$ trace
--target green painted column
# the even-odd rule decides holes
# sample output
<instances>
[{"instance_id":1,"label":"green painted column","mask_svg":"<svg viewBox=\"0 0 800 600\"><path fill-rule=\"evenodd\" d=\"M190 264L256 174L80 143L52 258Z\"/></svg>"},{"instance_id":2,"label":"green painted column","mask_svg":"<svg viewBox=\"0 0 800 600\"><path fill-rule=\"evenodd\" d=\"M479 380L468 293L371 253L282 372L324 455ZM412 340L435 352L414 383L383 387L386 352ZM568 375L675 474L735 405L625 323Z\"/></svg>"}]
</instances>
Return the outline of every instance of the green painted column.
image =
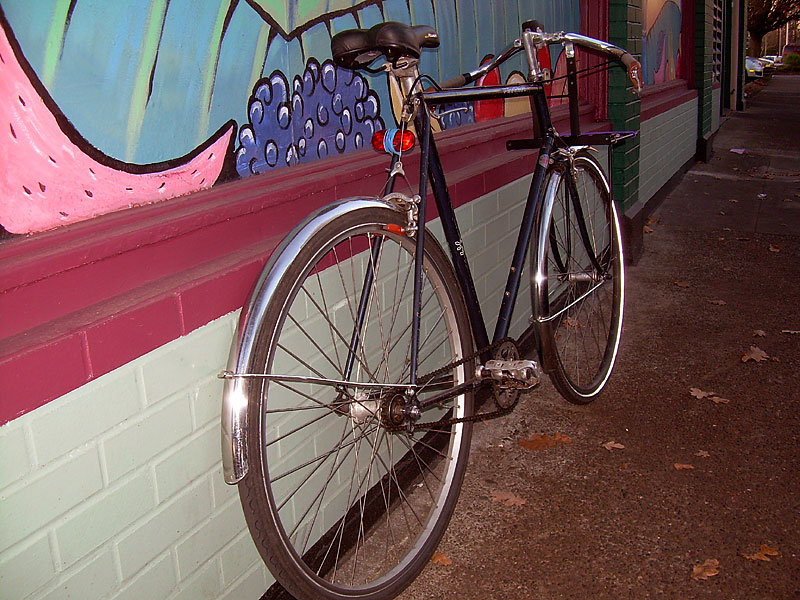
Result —
<instances>
[{"instance_id":1,"label":"green painted column","mask_svg":"<svg viewBox=\"0 0 800 600\"><path fill-rule=\"evenodd\" d=\"M695 0L695 86L698 92L697 156L700 160L707 161L711 156L712 120L713 58L713 0Z\"/></svg>"},{"instance_id":2,"label":"green painted column","mask_svg":"<svg viewBox=\"0 0 800 600\"><path fill-rule=\"evenodd\" d=\"M609 42L624 48L641 60L642 48L642 0L609 0ZM638 202L640 144L638 137L616 146L613 151L613 171L612 176L614 196L624 212ZM612 68L609 75L609 117L615 130L640 130L640 101L633 91L624 69Z\"/></svg>"}]
</instances>

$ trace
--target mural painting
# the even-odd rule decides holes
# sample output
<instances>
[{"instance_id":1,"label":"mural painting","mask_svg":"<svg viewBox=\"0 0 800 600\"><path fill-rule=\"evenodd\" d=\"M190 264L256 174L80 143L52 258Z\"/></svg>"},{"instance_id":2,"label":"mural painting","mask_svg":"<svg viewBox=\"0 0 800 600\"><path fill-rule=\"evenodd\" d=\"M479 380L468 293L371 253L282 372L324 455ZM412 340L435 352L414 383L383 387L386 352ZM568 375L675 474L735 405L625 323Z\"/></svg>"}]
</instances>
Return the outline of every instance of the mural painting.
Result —
<instances>
[{"instance_id":1,"label":"mural painting","mask_svg":"<svg viewBox=\"0 0 800 600\"><path fill-rule=\"evenodd\" d=\"M643 56L642 60L644 77L644 83L648 85L667 82L681 77L680 64L681 27L682 21L681 0L645 0L643 7L644 20L643 37Z\"/></svg>"},{"instance_id":2,"label":"mural painting","mask_svg":"<svg viewBox=\"0 0 800 600\"><path fill-rule=\"evenodd\" d=\"M310 0L133 0L117 3L90 0L4 0L0 9L2 36L0 43L0 121L6 128L0 147L6 174L0 181L0 224L7 232L23 234L40 231L132 206L164 200L203 189L231 177L244 177L363 148L391 115L391 94L383 74L355 73L335 66L330 60L330 37L339 31L389 20L430 24L439 31L443 47L423 54L420 69L435 78L447 78L469 69L517 36L520 22L535 17L554 29L579 30L578 0L534 0L526 10L515 0L494 2L490 21L478 16L478 0L332 0L322 3ZM510 114L500 102L448 113L443 129ZM523 69L521 59L504 72L489 74L484 84L507 80Z\"/></svg>"}]
</instances>

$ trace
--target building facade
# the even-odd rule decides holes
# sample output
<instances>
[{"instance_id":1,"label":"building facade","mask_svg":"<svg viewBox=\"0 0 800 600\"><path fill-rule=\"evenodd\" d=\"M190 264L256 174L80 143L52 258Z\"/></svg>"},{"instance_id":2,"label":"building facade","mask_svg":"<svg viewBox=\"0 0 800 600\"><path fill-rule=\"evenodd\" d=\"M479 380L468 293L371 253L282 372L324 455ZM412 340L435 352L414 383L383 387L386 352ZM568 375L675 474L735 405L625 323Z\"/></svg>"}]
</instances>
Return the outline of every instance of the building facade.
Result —
<instances>
[{"instance_id":1,"label":"building facade","mask_svg":"<svg viewBox=\"0 0 800 600\"><path fill-rule=\"evenodd\" d=\"M708 160L723 111L741 108L744 2L715 0L501 0L486 14L478 0L339 0L327 2L246 0L133 0L121 3L1 0L0 83L6 120L0 193L0 575L0 598L259 598L273 581L250 540L235 489L224 484L220 468L220 379L242 304L273 249L303 216L337 198L380 191L387 160L367 148L372 131L394 125L392 95L383 76L352 74L330 62L329 38L340 30L391 20L435 26L443 46L422 56L422 69L438 80L469 70L517 36L520 22L534 17L551 30L574 30L627 48L642 59L647 86L641 97L633 96L620 69L587 77L581 88L584 130L633 129L640 135L613 150L613 190L625 216L627 254L634 260L642 245L642 225L673 179L695 160ZM529 157L505 152L505 138L531 131L527 107L493 100L452 114L436 137L481 297L490 309L498 304L530 171ZM485 85L513 80L525 71L521 62L487 76ZM561 50L553 47L549 58L555 77L565 73ZM552 100L559 130L569 129L566 108Z\"/></svg>"}]
</instances>

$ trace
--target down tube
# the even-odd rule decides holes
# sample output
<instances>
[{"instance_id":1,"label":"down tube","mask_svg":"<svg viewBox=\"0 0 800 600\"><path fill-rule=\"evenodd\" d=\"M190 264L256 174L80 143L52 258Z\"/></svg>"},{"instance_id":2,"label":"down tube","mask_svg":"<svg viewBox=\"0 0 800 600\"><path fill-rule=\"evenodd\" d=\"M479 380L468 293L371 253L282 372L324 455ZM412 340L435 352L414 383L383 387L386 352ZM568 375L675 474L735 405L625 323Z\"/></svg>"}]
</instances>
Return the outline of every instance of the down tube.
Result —
<instances>
[{"instance_id":1,"label":"down tube","mask_svg":"<svg viewBox=\"0 0 800 600\"><path fill-rule=\"evenodd\" d=\"M465 300L476 348L481 349L489 345L488 335L480 306L479 300L469 266L460 232L445 180L443 170L435 144L433 135L428 135L428 173L441 222L458 282ZM418 132L425 130L421 121L422 117L417 116L415 123Z\"/></svg>"}]
</instances>

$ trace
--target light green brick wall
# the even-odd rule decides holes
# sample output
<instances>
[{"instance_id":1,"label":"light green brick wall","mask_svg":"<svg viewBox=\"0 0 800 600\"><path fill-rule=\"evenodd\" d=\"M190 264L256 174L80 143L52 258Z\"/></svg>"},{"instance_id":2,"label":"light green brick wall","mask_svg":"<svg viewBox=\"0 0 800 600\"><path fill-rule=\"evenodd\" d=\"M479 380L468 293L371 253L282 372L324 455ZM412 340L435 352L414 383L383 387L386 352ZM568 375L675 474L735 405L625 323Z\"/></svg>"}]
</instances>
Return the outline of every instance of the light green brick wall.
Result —
<instances>
[{"instance_id":1,"label":"light green brick wall","mask_svg":"<svg viewBox=\"0 0 800 600\"><path fill-rule=\"evenodd\" d=\"M225 485L221 473L219 429L222 385L216 376L225 366L238 315L234 312L166 345L0 428L0 600L51 600L76 597L81 600L204 599L256 600L273 581L260 559L247 531L236 488ZM496 313L504 285L529 181L527 177L458 208L457 215L486 314ZM520 293L520 309L515 311L513 331L521 331L530 316L530 292L526 282ZM436 221L431 226L434 231L442 230Z\"/></svg>"},{"instance_id":2,"label":"light green brick wall","mask_svg":"<svg viewBox=\"0 0 800 600\"><path fill-rule=\"evenodd\" d=\"M225 363L236 319L232 313L0 428L0 596L3 600L77 598L81 599L260 598L269 577L248 535L235 489L224 485L221 475L219 429L221 386L216 376Z\"/></svg>"},{"instance_id":3,"label":"light green brick wall","mask_svg":"<svg viewBox=\"0 0 800 600\"><path fill-rule=\"evenodd\" d=\"M721 105L722 99L722 87L718 87L712 91L712 102L711 125L711 131L716 132L720 126Z\"/></svg>"},{"instance_id":4,"label":"light green brick wall","mask_svg":"<svg viewBox=\"0 0 800 600\"><path fill-rule=\"evenodd\" d=\"M648 200L688 161L696 154L696 129L698 106L696 98L641 123L639 172L639 198L644 201Z\"/></svg>"}]
</instances>

